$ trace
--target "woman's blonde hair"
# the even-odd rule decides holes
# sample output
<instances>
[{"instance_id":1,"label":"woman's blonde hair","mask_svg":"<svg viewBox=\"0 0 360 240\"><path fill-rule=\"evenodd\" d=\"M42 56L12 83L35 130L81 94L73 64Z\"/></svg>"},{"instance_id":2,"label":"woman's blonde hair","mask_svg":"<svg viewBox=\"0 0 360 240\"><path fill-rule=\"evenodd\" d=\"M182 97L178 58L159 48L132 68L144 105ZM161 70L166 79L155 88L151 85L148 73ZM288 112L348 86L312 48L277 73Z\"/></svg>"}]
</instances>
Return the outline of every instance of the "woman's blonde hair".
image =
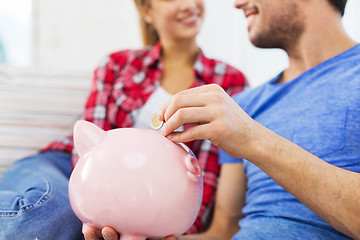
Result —
<instances>
[{"instance_id":1,"label":"woman's blonde hair","mask_svg":"<svg viewBox=\"0 0 360 240\"><path fill-rule=\"evenodd\" d=\"M141 11L143 9L149 8L150 6L150 0L134 0L135 2L135 4L140 14L139 13L140 19L140 25L143 43L146 46L154 46L159 40L159 36L155 28L150 24L146 22L142 16Z\"/></svg>"}]
</instances>

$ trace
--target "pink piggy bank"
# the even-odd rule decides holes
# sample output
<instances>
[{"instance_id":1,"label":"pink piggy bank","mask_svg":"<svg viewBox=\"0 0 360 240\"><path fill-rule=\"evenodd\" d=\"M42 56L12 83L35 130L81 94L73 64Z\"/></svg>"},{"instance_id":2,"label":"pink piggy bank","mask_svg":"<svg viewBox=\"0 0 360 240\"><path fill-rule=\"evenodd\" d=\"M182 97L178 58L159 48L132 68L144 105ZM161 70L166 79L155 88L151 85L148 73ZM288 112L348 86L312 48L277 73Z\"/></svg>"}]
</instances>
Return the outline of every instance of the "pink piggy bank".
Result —
<instances>
[{"instance_id":1,"label":"pink piggy bank","mask_svg":"<svg viewBox=\"0 0 360 240\"><path fill-rule=\"evenodd\" d=\"M80 120L75 124L74 133L74 139L75 147L80 157L79 161L73 171L69 183L69 195L72 208L79 219L84 223L84 227L92 227L98 229L109 226L119 232L122 240L144 240L148 238L155 238L182 234L190 228L195 220L200 207L202 196L202 176L200 167L195 157L190 151L178 144L172 142L155 131L142 129L124 128L104 131L92 123Z\"/></svg>"}]
</instances>

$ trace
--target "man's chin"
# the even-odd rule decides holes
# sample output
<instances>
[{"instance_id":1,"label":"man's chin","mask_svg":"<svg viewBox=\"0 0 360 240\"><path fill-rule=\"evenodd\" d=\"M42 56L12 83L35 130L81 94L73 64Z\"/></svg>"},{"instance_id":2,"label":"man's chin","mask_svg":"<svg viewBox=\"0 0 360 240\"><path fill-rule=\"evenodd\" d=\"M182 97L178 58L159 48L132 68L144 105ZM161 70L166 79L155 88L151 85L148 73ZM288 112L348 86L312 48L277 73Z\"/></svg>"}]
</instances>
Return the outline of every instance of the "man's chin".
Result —
<instances>
[{"instance_id":1,"label":"man's chin","mask_svg":"<svg viewBox=\"0 0 360 240\"><path fill-rule=\"evenodd\" d=\"M275 42L274 41L271 37L267 37L263 35L256 34L253 32L249 32L249 39L253 46L257 47L258 48L266 48L264 49L273 48L280 48L279 44Z\"/></svg>"}]
</instances>

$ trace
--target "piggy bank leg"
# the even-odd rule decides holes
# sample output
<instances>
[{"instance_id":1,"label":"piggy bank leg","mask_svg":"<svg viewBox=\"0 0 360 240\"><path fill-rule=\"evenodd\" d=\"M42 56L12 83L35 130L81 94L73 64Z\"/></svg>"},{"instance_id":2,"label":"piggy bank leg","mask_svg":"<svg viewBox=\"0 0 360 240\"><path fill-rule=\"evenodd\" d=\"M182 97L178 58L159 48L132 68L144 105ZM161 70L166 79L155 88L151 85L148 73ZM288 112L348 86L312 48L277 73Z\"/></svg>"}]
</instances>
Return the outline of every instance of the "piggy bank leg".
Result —
<instances>
[{"instance_id":1,"label":"piggy bank leg","mask_svg":"<svg viewBox=\"0 0 360 240\"><path fill-rule=\"evenodd\" d=\"M144 237L135 236L131 235L128 235L124 234L126 235L121 234L120 239L121 240L146 240L146 238Z\"/></svg>"}]
</instances>

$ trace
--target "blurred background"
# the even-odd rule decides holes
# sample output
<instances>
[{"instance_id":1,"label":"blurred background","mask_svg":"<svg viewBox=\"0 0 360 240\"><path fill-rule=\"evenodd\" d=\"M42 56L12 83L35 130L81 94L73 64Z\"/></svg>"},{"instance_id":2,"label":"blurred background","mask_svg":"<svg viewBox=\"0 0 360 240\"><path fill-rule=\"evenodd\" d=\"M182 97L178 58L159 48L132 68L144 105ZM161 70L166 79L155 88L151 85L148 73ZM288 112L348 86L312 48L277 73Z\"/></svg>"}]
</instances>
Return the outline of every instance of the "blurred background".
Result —
<instances>
[{"instance_id":1,"label":"blurred background","mask_svg":"<svg viewBox=\"0 0 360 240\"><path fill-rule=\"evenodd\" d=\"M74 123L80 118L90 86L93 70L107 54L121 49L142 47L138 18L133 0L0 0L0 178L13 161L34 153L55 139L61 139L72 133ZM236 67L245 73L249 80L251 87L255 87L271 79L289 64L283 51L274 49L270 50L256 49L249 43L245 18L242 12L233 8L234 0L205 0L206 14L202 31L198 39L198 43L208 57L220 59ZM346 30L356 41L360 42L360 0L348 0L348 5L343 20Z\"/></svg>"},{"instance_id":2,"label":"blurred background","mask_svg":"<svg viewBox=\"0 0 360 240\"><path fill-rule=\"evenodd\" d=\"M0 60L1 64L45 69L68 72L75 72L91 76L93 69L105 55L113 51L128 48L141 48L141 39L138 24L138 17L132 0L27 0L0 0ZM242 12L233 8L234 0L205 0L206 16L203 28L198 40L199 44L208 56L224 60L240 69L247 75L252 86L256 86L268 80L287 66L286 56L279 50L268 50L256 49L249 43L246 28L246 21ZM355 40L360 41L360 0L348 0L348 4L343 22L348 32Z\"/></svg>"}]
</instances>

